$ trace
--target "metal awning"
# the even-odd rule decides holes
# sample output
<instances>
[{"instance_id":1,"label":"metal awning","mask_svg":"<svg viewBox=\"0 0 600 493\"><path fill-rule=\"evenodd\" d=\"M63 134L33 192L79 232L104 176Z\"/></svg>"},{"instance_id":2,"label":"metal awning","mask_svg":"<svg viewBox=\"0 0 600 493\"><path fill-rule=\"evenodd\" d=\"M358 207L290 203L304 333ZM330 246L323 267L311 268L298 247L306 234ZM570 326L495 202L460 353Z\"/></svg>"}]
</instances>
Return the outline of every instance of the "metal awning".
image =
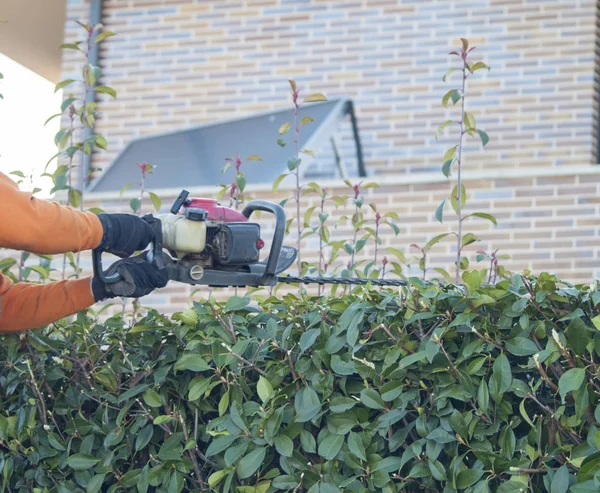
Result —
<instances>
[{"instance_id":1,"label":"metal awning","mask_svg":"<svg viewBox=\"0 0 600 493\"><path fill-rule=\"evenodd\" d=\"M218 186L229 181L221 172L227 157L235 157L236 151L243 160L250 155L259 155L263 161L252 161L244 164L243 171L248 184L258 184L273 183L278 176L287 171L287 159L295 153L292 127L282 138L288 143L284 148L278 144L279 128L286 122L293 122L293 110L288 109L203 125L178 131L158 134L136 139L129 143L113 162L89 187L90 192L119 192L125 183L139 182L140 172L136 162L146 162L155 167L152 174L146 178L146 186L152 190L207 186ZM354 146L357 169L352 175L365 176L362 152L352 101L348 99L338 99L330 101L303 105L299 111L298 122L305 116L310 116L315 121L302 127L300 134L300 148L306 148L315 152L325 147L330 149L337 133L349 115ZM305 175L319 159L302 154L301 174ZM333 165L342 177L346 177L346 171L334 148L333 154Z\"/></svg>"}]
</instances>

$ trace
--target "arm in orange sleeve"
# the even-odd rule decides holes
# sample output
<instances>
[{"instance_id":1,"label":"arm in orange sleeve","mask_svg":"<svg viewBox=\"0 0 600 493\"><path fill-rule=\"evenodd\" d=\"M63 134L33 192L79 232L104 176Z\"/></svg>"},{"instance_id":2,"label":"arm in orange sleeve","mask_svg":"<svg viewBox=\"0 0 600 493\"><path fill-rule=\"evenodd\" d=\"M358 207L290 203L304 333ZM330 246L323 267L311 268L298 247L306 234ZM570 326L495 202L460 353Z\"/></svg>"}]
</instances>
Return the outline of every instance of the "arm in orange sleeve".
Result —
<instances>
[{"instance_id":1,"label":"arm in orange sleeve","mask_svg":"<svg viewBox=\"0 0 600 493\"><path fill-rule=\"evenodd\" d=\"M83 212L48 201L37 199L27 192L21 192L16 183L0 172L0 247L8 248L42 254L51 254L78 251L96 248L102 240L103 230L101 222L94 213ZM0 274L0 332L12 332L40 327L91 306L95 302L92 292L90 278L63 281L42 285L27 283L13 284L10 279Z\"/></svg>"},{"instance_id":2,"label":"arm in orange sleeve","mask_svg":"<svg viewBox=\"0 0 600 493\"><path fill-rule=\"evenodd\" d=\"M91 288L91 277L55 282L44 285L28 283L11 284L9 279L0 275L0 289L8 280L10 285L5 293L0 296L0 333L7 333L38 328L80 311L95 303Z\"/></svg>"},{"instance_id":3,"label":"arm in orange sleeve","mask_svg":"<svg viewBox=\"0 0 600 493\"><path fill-rule=\"evenodd\" d=\"M95 213L79 211L56 203L35 198L30 193L20 191L16 183L0 172L0 247L22 250L38 254L51 254L80 251L95 248L101 243L103 235L103 227Z\"/></svg>"}]
</instances>

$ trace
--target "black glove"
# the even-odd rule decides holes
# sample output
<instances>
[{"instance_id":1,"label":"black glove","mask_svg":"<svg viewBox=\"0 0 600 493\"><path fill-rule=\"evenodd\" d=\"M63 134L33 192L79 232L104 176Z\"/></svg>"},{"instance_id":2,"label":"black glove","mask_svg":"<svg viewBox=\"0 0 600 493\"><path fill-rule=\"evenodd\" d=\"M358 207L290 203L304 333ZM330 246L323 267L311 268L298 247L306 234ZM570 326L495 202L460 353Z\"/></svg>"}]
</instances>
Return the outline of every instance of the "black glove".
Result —
<instances>
[{"instance_id":1,"label":"black glove","mask_svg":"<svg viewBox=\"0 0 600 493\"><path fill-rule=\"evenodd\" d=\"M135 251L142 250L153 240L153 232L151 226L143 219L133 214L119 213L101 213L98 216L102 224L104 232L102 240L98 248L103 251L122 257L127 257L132 255Z\"/></svg>"},{"instance_id":2,"label":"black glove","mask_svg":"<svg viewBox=\"0 0 600 493\"><path fill-rule=\"evenodd\" d=\"M169 279L166 269L159 270L153 265L147 262L145 258L145 253L137 256L123 259L116 262L107 270L107 276L118 272L122 278L114 283L104 283L95 277L92 281L92 292L96 301L100 301L108 298L121 297L127 297L138 298L151 293L154 289L164 287L167 283Z\"/></svg>"}]
</instances>

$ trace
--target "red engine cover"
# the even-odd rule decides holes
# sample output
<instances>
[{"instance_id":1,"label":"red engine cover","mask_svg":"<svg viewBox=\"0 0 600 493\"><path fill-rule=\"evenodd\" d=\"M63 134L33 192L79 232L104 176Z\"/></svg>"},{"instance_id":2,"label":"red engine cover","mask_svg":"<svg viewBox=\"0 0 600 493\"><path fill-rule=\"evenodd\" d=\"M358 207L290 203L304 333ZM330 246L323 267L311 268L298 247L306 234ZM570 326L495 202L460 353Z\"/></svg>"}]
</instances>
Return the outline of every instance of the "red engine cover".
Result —
<instances>
[{"instance_id":1,"label":"red engine cover","mask_svg":"<svg viewBox=\"0 0 600 493\"><path fill-rule=\"evenodd\" d=\"M186 205L181 208L179 212L180 214L184 214L187 208L197 208L206 210L208 214L207 218L208 220L225 222L246 222L249 220L237 210L222 206L215 199L203 198L191 198L186 201Z\"/></svg>"}]
</instances>

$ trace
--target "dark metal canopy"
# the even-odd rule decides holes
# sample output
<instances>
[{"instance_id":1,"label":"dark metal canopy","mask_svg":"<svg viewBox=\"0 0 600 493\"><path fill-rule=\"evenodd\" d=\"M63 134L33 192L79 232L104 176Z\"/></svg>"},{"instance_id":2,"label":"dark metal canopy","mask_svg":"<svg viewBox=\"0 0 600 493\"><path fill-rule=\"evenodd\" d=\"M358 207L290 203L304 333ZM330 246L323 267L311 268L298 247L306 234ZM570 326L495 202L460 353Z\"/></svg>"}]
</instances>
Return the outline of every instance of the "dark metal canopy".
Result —
<instances>
[{"instance_id":1,"label":"dark metal canopy","mask_svg":"<svg viewBox=\"0 0 600 493\"><path fill-rule=\"evenodd\" d=\"M146 179L147 188L164 189L209 186L217 186L229 180L221 173L227 157L234 157L237 152L243 160L250 155L259 155L263 160L245 163L242 170L249 184L273 183L278 176L287 171L287 159L295 154L293 119L293 111L288 109L204 125L188 129L138 138L129 143L102 175L91 184L89 190L96 192L120 191L124 184L139 181L140 171L135 162L146 162L156 167ZM300 133L300 148L306 148L315 152L328 147L331 158L328 167L345 178L346 171L338 155L334 137L349 114L356 155L357 171L352 175L365 176L362 152L352 101L346 98L301 106L298 118L299 123L304 116L310 116L315 121L302 127ZM309 172L319 160L303 154L302 174ZM279 129L285 122L292 122L290 130L283 136L279 136ZM288 143L284 148L276 142L280 137Z\"/></svg>"}]
</instances>

